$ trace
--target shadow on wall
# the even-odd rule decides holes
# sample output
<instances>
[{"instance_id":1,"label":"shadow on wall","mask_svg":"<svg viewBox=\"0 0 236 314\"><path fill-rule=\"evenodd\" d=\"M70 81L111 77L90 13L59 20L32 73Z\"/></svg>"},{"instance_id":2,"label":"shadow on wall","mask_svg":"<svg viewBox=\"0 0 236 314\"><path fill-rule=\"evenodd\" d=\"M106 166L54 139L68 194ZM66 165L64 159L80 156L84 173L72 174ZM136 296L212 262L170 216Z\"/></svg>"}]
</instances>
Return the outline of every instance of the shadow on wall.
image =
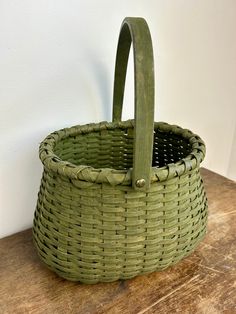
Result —
<instances>
[{"instance_id":1,"label":"shadow on wall","mask_svg":"<svg viewBox=\"0 0 236 314\"><path fill-rule=\"evenodd\" d=\"M235 123L235 128L233 138L232 144L230 158L229 157L229 162L228 173L227 174L229 178L235 181L236 181L236 125Z\"/></svg>"},{"instance_id":2,"label":"shadow on wall","mask_svg":"<svg viewBox=\"0 0 236 314\"><path fill-rule=\"evenodd\" d=\"M38 149L35 149L35 138L24 137L24 139L18 139L18 145L12 150L12 154L7 156L7 161L1 173L4 179L4 183L1 188L1 222L0 238L18 231L23 230L31 226L32 226L33 213L36 205L37 195L39 189L40 179L42 171L42 167L38 159Z\"/></svg>"}]
</instances>

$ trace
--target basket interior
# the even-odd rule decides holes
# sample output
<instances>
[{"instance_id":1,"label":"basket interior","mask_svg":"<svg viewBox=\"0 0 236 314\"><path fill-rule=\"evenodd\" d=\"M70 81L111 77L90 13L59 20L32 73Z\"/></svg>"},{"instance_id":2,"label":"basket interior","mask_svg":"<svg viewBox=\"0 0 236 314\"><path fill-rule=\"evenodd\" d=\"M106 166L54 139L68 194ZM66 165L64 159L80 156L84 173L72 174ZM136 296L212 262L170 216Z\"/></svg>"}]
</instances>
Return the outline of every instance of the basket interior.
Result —
<instances>
[{"instance_id":1,"label":"basket interior","mask_svg":"<svg viewBox=\"0 0 236 314\"><path fill-rule=\"evenodd\" d=\"M110 168L120 170L128 169L132 167L133 159L133 142L134 138L133 133L133 129L128 128L126 129L119 129L91 132L84 134L70 135L65 138L60 140L56 145L53 152L63 161L68 161L76 165L87 165L96 168ZM186 139L172 132L164 132L157 128L154 131L153 157L152 166L155 167L162 167L168 164L177 162L188 155L191 151L191 145Z\"/></svg>"},{"instance_id":2,"label":"basket interior","mask_svg":"<svg viewBox=\"0 0 236 314\"><path fill-rule=\"evenodd\" d=\"M110 168L119 170L132 168L133 159L133 142L134 138L132 129L116 129L114 130L98 131L85 134L80 134L73 136L69 136L59 141L54 148L54 152L61 160L68 161L76 165L86 165L95 168ZM171 132L164 132L158 129L154 129L153 155L152 166L159 168L171 163L174 163L186 157L191 151L191 144L184 138Z\"/></svg>"}]
</instances>

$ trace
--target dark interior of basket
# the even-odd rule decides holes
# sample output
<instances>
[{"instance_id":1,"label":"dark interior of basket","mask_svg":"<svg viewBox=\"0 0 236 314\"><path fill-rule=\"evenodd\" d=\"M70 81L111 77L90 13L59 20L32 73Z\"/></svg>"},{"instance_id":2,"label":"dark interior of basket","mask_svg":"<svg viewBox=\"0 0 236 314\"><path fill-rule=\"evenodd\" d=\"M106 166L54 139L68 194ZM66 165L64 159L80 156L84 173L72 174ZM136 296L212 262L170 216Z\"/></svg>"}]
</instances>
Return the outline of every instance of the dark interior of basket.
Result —
<instances>
[{"instance_id":1,"label":"dark interior of basket","mask_svg":"<svg viewBox=\"0 0 236 314\"><path fill-rule=\"evenodd\" d=\"M111 168L119 170L124 169L128 169L132 167L133 157L133 130L127 129L117 129L113 130L110 130L91 132L84 134L80 134L73 136L70 135L56 143L54 150L54 152L61 160L68 161L76 165L87 165L96 168ZM191 145L186 139L172 132L164 132L155 128L154 133L153 156L152 167L162 167L168 164L177 162L187 156L191 151Z\"/></svg>"}]
</instances>

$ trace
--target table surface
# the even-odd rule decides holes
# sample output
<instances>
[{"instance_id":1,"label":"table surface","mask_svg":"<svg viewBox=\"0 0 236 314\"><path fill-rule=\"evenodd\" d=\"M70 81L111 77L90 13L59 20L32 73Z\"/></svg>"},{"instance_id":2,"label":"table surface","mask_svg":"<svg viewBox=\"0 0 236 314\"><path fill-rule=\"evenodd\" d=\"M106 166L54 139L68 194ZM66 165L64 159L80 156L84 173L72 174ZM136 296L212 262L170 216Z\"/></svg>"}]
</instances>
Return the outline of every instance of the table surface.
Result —
<instances>
[{"instance_id":1,"label":"table surface","mask_svg":"<svg viewBox=\"0 0 236 314\"><path fill-rule=\"evenodd\" d=\"M32 242L31 230L24 231L0 240L0 313L45 313L56 314L77 313L118 313L127 314L156 313L160 314L177 313L236 313L236 183L206 169L201 169L202 174L209 202L208 234L192 255L164 271L137 277L131 280L89 285L70 282L60 278L48 269L39 261Z\"/></svg>"}]
</instances>

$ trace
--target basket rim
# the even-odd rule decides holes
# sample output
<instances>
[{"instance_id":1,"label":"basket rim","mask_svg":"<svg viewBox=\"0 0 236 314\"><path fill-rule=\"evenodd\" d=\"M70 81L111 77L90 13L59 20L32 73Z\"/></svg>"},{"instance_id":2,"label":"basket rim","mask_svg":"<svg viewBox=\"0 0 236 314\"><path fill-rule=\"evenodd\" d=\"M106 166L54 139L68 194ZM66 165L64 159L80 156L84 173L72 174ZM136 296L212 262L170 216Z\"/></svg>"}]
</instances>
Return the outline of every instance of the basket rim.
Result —
<instances>
[{"instance_id":1,"label":"basket rim","mask_svg":"<svg viewBox=\"0 0 236 314\"><path fill-rule=\"evenodd\" d=\"M98 123L93 123L82 125L78 125L66 128L64 128L49 134L41 143L39 149L39 156L45 168L54 172L74 180L79 180L94 183L107 183L114 186L117 185L132 185L132 168L125 170L117 170L113 168L96 168L85 165L76 165L70 162L62 160L54 152L54 148L59 141L67 137L82 134L87 134L91 132L98 132L104 130L108 130L134 128L134 120L126 120L128 121L110 122L105 121ZM203 160L205 156L206 149L204 141L196 134L189 130L176 125L169 124L165 122L154 122L154 128L167 133L171 133L180 136L188 141L191 146L191 152L185 157L174 163L170 163L160 168L156 167L151 167L151 183L159 181L164 181L184 174L189 171L197 168Z\"/></svg>"}]
</instances>

